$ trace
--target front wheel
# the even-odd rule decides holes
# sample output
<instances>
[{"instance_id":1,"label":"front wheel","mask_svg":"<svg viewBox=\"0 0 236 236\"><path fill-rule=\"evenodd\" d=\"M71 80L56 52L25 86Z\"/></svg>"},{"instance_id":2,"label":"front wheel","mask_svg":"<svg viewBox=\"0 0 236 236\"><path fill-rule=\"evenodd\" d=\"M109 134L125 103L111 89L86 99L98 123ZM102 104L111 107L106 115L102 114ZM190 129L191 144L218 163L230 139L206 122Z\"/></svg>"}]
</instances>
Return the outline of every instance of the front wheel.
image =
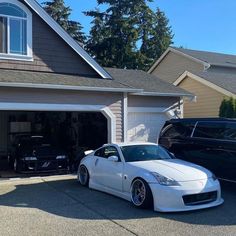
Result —
<instances>
[{"instance_id":1,"label":"front wheel","mask_svg":"<svg viewBox=\"0 0 236 236\"><path fill-rule=\"evenodd\" d=\"M134 206L140 208L146 208L144 209L151 208L153 205L153 198L151 190L147 182L144 180L140 178L138 178L134 180L131 186L131 200Z\"/></svg>"},{"instance_id":2,"label":"front wheel","mask_svg":"<svg viewBox=\"0 0 236 236\"><path fill-rule=\"evenodd\" d=\"M87 187L89 183L89 173L87 169L84 165L81 165L78 170L77 178L80 183L82 186L86 186Z\"/></svg>"}]
</instances>

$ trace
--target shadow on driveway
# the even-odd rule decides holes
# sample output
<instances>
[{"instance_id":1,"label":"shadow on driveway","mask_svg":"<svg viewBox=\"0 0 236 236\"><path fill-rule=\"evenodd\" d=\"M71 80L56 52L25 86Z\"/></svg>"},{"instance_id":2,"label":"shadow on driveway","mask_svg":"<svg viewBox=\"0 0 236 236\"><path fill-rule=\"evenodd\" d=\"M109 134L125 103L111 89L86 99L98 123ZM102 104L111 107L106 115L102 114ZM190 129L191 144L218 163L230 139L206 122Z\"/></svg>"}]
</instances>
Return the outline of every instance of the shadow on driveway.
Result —
<instances>
[{"instance_id":1,"label":"shadow on driveway","mask_svg":"<svg viewBox=\"0 0 236 236\"><path fill-rule=\"evenodd\" d=\"M214 226L223 225L236 225L236 216L235 212L236 206L236 195L235 186L223 186L223 196L225 203L221 206L214 208L203 210L180 213L160 213L149 210L140 210L135 208L128 202L101 192L90 190L79 185L75 179L70 179L68 180L63 180L49 181L45 180L34 183L30 183L18 185L2 185L0 189L0 208L4 206L16 208L18 207L25 208L35 208L52 214L69 218L79 219L98 220L104 219L121 220L132 219L161 218L197 225L210 225Z\"/></svg>"}]
</instances>

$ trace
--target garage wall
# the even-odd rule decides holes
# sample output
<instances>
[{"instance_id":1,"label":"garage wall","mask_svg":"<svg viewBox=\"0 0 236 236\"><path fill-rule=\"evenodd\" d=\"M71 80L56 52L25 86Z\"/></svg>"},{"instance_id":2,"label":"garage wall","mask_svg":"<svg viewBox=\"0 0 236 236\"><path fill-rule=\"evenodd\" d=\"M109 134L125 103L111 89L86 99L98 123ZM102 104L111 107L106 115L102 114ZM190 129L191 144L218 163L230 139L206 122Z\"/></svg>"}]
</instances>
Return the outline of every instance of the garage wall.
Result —
<instances>
[{"instance_id":1,"label":"garage wall","mask_svg":"<svg viewBox=\"0 0 236 236\"><path fill-rule=\"evenodd\" d=\"M128 107L156 107L154 108L163 107L169 107L173 105L175 103L179 101L179 98L171 97L163 97L145 96L129 96L128 99Z\"/></svg>"},{"instance_id":2,"label":"garage wall","mask_svg":"<svg viewBox=\"0 0 236 236\"><path fill-rule=\"evenodd\" d=\"M116 117L116 136L117 142L123 141L123 118L122 114L123 106L123 93L99 92L77 91L56 90L44 89L38 89L16 88L8 88L2 87L0 90L0 102L26 103L64 104L95 105L104 105L110 108L110 109Z\"/></svg>"}]
</instances>

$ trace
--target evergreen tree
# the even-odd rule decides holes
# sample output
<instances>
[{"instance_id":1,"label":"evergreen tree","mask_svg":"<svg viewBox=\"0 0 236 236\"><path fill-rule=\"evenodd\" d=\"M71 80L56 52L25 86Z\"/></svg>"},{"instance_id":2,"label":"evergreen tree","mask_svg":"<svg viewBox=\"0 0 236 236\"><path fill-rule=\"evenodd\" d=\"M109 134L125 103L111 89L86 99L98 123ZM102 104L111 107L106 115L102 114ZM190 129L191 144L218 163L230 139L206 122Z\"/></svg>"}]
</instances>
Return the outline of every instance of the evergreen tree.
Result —
<instances>
[{"instance_id":1,"label":"evergreen tree","mask_svg":"<svg viewBox=\"0 0 236 236\"><path fill-rule=\"evenodd\" d=\"M221 104L220 109L219 115L220 117L229 118L236 118L236 99L231 98L229 99L224 99Z\"/></svg>"},{"instance_id":2,"label":"evergreen tree","mask_svg":"<svg viewBox=\"0 0 236 236\"><path fill-rule=\"evenodd\" d=\"M77 41L82 44L84 44L86 40L86 36L85 35L82 31L82 27L80 23L75 21L69 20L69 18L71 14L72 11L70 7L65 6L64 0L53 0L51 1L47 1L42 3L44 8L49 15L66 31Z\"/></svg>"}]
</instances>

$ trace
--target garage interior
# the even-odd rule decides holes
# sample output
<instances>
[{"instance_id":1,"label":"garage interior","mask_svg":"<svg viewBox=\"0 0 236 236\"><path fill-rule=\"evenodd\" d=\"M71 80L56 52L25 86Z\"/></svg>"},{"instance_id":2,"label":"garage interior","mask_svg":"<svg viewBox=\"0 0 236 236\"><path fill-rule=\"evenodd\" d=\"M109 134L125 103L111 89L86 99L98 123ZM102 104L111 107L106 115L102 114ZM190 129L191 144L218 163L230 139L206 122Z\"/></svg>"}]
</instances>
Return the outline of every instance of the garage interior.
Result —
<instances>
[{"instance_id":1,"label":"garage interior","mask_svg":"<svg viewBox=\"0 0 236 236\"><path fill-rule=\"evenodd\" d=\"M108 142L108 128L107 119L101 112L54 112L42 111L44 112L36 111L1 111L0 116L0 177L5 178L16 177L14 171L8 166L8 155L13 147L13 144L16 137L23 134L31 135L42 136L53 146L59 146L65 150L66 150L66 143L70 142L74 144L75 152L80 152L80 150L93 150Z\"/></svg>"}]
</instances>

